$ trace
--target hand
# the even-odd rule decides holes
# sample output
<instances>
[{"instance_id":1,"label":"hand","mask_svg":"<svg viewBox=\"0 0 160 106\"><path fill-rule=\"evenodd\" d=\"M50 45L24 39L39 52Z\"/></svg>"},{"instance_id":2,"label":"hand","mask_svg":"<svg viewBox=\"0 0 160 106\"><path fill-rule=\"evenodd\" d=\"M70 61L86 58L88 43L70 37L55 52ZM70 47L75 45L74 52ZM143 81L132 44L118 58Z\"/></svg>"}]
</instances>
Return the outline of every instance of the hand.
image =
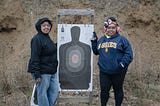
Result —
<instances>
[{"instance_id":1,"label":"hand","mask_svg":"<svg viewBox=\"0 0 160 106\"><path fill-rule=\"evenodd\" d=\"M92 35L91 41L97 41L98 39L96 32L93 32L93 37Z\"/></svg>"},{"instance_id":2,"label":"hand","mask_svg":"<svg viewBox=\"0 0 160 106\"><path fill-rule=\"evenodd\" d=\"M119 65L119 69L120 71L124 69L124 66L120 61Z\"/></svg>"},{"instance_id":3,"label":"hand","mask_svg":"<svg viewBox=\"0 0 160 106\"><path fill-rule=\"evenodd\" d=\"M39 83L41 82L41 78L36 78L36 82Z\"/></svg>"},{"instance_id":4,"label":"hand","mask_svg":"<svg viewBox=\"0 0 160 106\"><path fill-rule=\"evenodd\" d=\"M37 83L41 82L41 75L39 71L36 71L34 74L35 80Z\"/></svg>"}]
</instances>

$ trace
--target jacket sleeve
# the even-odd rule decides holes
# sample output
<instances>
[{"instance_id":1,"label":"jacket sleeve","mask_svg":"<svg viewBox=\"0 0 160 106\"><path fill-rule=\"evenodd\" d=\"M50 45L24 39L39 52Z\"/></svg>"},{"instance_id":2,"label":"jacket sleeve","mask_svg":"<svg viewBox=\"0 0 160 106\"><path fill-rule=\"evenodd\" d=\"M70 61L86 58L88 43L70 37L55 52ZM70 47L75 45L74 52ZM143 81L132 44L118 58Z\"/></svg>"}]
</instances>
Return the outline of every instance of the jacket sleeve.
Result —
<instances>
[{"instance_id":1,"label":"jacket sleeve","mask_svg":"<svg viewBox=\"0 0 160 106\"><path fill-rule=\"evenodd\" d=\"M97 47L97 40L93 40L95 41L91 41L92 49L92 50L95 55L99 55Z\"/></svg>"},{"instance_id":2,"label":"jacket sleeve","mask_svg":"<svg viewBox=\"0 0 160 106\"><path fill-rule=\"evenodd\" d=\"M124 67L126 67L132 62L133 58L133 53L132 48L129 42L125 37L123 40L123 50L124 54L122 58L120 63L124 65Z\"/></svg>"},{"instance_id":3,"label":"jacket sleeve","mask_svg":"<svg viewBox=\"0 0 160 106\"><path fill-rule=\"evenodd\" d=\"M40 56L42 47L42 43L41 45L40 38L39 40L37 37L35 39L34 37L31 41L31 69L33 73L34 71L35 79L38 78L42 77L41 76L39 71L40 69Z\"/></svg>"}]
</instances>

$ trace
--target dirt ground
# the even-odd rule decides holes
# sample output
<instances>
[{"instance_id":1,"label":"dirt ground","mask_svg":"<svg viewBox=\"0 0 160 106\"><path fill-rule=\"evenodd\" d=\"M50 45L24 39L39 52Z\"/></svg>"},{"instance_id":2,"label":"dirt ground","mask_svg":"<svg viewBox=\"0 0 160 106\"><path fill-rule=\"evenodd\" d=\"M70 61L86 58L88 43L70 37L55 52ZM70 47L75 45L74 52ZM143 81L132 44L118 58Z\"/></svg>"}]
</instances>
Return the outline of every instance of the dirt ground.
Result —
<instances>
[{"instance_id":1,"label":"dirt ground","mask_svg":"<svg viewBox=\"0 0 160 106\"><path fill-rule=\"evenodd\" d=\"M116 17L121 28L121 32L120 33L127 37L131 43L133 49L134 55L134 59L129 67L127 75L125 80L124 87L125 96L123 106L159 106L160 102L159 95L160 97L160 46L160 5L160 0L94 0L1 0L0 5L0 72L0 106L29 106L30 99L33 83L31 76L27 72L27 68L28 60L30 56L30 41L32 37L36 32L34 26L35 22L42 17L49 17L53 22L53 28L51 33L51 37L56 43L57 37L57 9L94 9L95 12L94 17L94 27L99 37L103 35L103 23L106 18L110 16ZM93 106L99 106L99 95L98 72L98 68L96 64L97 60L97 56L94 56L95 60L94 62L93 93ZM85 24L90 22L90 17L82 16L67 16L61 18L62 23L74 24L72 23L81 23ZM87 106L88 104L81 103L75 104L65 103L60 106ZM109 102L109 106L113 106L114 100L113 92L111 90L111 98Z\"/></svg>"}]
</instances>

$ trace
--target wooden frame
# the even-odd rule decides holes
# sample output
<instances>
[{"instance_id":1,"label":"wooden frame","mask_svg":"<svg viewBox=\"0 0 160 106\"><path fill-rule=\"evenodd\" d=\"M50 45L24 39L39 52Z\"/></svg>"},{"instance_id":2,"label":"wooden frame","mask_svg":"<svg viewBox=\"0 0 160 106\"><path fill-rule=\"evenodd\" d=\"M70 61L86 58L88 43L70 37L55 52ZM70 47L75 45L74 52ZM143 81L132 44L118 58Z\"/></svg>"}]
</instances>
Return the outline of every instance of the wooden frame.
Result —
<instances>
[{"instance_id":1,"label":"wooden frame","mask_svg":"<svg viewBox=\"0 0 160 106\"><path fill-rule=\"evenodd\" d=\"M67 15L90 15L91 17L91 24L93 24L94 18L94 10L92 9L60 9L57 11L58 19L58 24L60 24L61 23L60 18L60 16Z\"/></svg>"},{"instance_id":2,"label":"wooden frame","mask_svg":"<svg viewBox=\"0 0 160 106\"><path fill-rule=\"evenodd\" d=\"M61 24L60 17L62 16L66 16L81 15L90 15L91 17L91 24L95 23L93 22L94 20L94 10L92 9L59 9L57 12L58 20L58 24ZM70 96L64 97L60 97L60 94L58 97L57 101L57 105L59 106L59 103L65 102L66 103L89 103L89 106L92 106L92 91L89 91L91 92L87 92L89 93L88 98L87 96L83 97L78 96L76 97L68 97Z\"/></svg>"}]
</instances>

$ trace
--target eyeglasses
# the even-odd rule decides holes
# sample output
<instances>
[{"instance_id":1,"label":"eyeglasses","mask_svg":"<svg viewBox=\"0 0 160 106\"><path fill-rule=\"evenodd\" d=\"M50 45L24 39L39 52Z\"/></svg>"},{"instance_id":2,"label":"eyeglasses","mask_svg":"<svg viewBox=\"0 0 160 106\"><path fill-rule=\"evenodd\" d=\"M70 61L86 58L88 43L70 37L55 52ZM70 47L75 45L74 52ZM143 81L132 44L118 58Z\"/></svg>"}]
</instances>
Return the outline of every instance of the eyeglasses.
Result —
<instances>
[{"instance_id":1,"label":"eyeglasses","mask_svg":"<svg viewBox=\"0 0 160 106\"><path fill-rule=\"evenodd\" d=\"M114 29L112 30L116 29L116 26L108 26L107 29Z\"/></svg>"},{"instance_id":2,"label":"eyeglasses","mask_svg":"<svg viewBox=\"0 0 160 106\"><path fill-rule=\"evenodd\" d=\"M49 24L41 24L41 27L51 27L51 25Z\"/></svg>"}]
</instances>

